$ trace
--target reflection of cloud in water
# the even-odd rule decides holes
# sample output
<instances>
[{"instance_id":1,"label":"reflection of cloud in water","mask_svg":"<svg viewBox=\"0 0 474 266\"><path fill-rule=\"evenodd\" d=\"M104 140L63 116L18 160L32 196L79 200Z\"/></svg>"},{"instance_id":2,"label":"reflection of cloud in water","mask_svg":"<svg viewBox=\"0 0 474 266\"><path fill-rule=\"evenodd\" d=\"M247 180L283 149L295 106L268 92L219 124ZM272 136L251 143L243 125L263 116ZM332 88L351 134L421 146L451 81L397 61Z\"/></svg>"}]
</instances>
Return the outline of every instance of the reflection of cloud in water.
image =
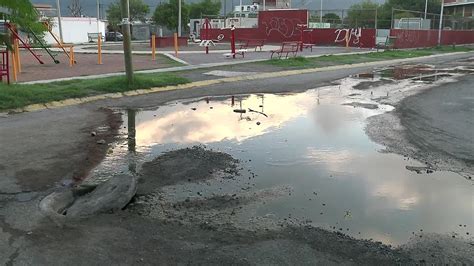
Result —
<instances>
[{"instance_id":1,"label":"reflection of cloud in water","mask_svg":"<svg viewBox=\"0 0 474 266\"><path fill-rule=\"evenodd\" d=\"M309 94L281 95L265 95L263 107L269 118L257 113L249 112L242 114L234 113L229 101L212 102L208 104L203 101L192 106L198 109L194 111L188 106L180 104L162 107L157 112L157 116L138 122L136 136L138 145L149 145L155 143L206 143L222 141L226 139L240 141L266 133L269 129L281 126L284 123L305 113L316 101ZM242 100L242 109L250 108L261 112L262 96L252 95ZM239 99L235 100L235 108L239 108ZM262 123L256 126L257 121Z\"/></svg>"}]
</instances>

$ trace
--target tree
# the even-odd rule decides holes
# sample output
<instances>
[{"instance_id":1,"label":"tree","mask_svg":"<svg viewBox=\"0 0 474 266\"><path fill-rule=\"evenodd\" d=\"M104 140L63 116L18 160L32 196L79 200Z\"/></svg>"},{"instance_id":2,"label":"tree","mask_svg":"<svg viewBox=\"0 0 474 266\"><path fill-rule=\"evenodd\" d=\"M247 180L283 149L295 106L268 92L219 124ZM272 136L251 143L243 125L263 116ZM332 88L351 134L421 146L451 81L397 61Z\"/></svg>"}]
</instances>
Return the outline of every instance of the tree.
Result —
<instances>
[{"instance_id":1,"label":"tree","mask_svg":"<svg viewBox=\"0 0 474 266\"><path fill-rule=\"evenodd\" d=\"M46 31L46 27L38 20L39 16L36 10L32 4L29 0L2 0L0 3L0 16L14 24L20 29L25 29L39 34ZM0 33L0 44L4 44L11 50L11 45L8 33Z\"/></svg>"},{"instance_id":2,"label":"tree","mask_svg":"<svg viewBox=\"0 0 474 266\"><path fill-rule=\"evenodd\" d=\"M341 23L341 19L337 14L333 13L328 13L326 14L322 17L324 22L329 23Z\"/></svg>"},{"instance_id":3,"label":"tree","mask_svg":"<svg viewBox=\"0 0 474 266\"><path fill-rule=\"evenodd\" d=\"M345 23L349 24L350 27L366 27L366 28L375 26L375 21L376 11L379 7L379 4L375 3L370 0L365 0L361 3L353 5L349 8Z\"/></svg>"},{"instance_id":4,"label":"tree","mask_svg":"<svg viewBox=\"0 0 474 266\"><path fill-rule=\"evenodd\" d=\"M83 10L82 5L81 5L79 0L72 0L71 3L72 4L68 6L68 8L72 17L81 17L83 12Z\"/></svg>"},{"instance_id":5,"label":"tree","mask_svg":"<svg viewBox=\"0 0 474 266\"><path fill-rule=\"evenodd\" d=\"M425 8L425 1L417 1L395 0L387 0L381 7L379 11L379 24L380 28L390 28L392 23L392 10L395 9L414 11L408 16L407 11L400 11L397 13L403 13L409 17L425 17L423 15ZM428 13L439 14L441 9L441 0L428 0ZM403 15L395 13L393 18L398 18Z\"/></svg>"},{"instance_id":6,"label":"tree","mask_svg":"<svg viewBox=\"0 0 474 266\"><path fill-rule=\"evenodd\" d=\"M219 1L213 0L203 0L203 1L195 3L191 3L189 6L189 17L193 19L199 18L203 15L216 16L220 13L221 8L221 4Z\"/></svg>"},{"instance_id":7,"label":"tree","mask_svg":"<svg viewBox=\"0 0 474 266\"><path fill-rule=\"evenodd\" d=\"M162 3L156 7L153 15L153 19L157 25L164 26L171 30L178 32L178 0L170 0L170 3ZM181 7L182 14L181 19L181 25L187 25L189 21L189 5L184 3L183 0Z\"/></svg>"},{"instance_id":8,"label":"tree","mask_svg":"<svg viewBox=\"0 0 474 266\"><path fill-rule=\"evenodd\" d=\"M129 0L130 18L130 23L134 22L145 21L146 17L150 11L149 6L142 0ZM109 25L112 29L117 29L120 24L122 19L121 15L120 0L115 0L115 2L111 3L108 7L106 12Z\"/></svg>"}]
</instances>

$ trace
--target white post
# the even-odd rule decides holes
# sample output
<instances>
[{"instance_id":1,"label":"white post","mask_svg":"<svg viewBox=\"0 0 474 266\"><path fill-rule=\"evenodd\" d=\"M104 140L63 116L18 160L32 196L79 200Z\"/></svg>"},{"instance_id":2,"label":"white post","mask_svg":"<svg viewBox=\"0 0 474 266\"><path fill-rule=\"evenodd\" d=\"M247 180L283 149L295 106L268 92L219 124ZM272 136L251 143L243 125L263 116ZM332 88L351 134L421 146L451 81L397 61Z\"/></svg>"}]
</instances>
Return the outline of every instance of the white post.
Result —
<instances>
[{"instance_id":1,"label":"white post","mask_svg":"<svg viewBox=\"0 0 474 266\"><path fill-rule=\"evenodd\" d=\"M181 3L182 0L178 0L178 10L179 8L178 17L178 37L181 37L181 29L182 25L181 24L181 19L182 21L181 16L182 12Z\"/></svg>"},{"instance_id":2,"label":"white post","mask_svg":"<svg viewBox=\"0 0 474 266\"><path fill-rule=\"evenodd\" d=\"M322 19L323 15L323 0L320 0L320 23L324 22L323 21L323 17Z\"/></svg>"},{"instance_id":3,"label":"white post","mask_svg":"<svg viewBox=\"0 0 474 266\"><path fill-rule=\"evenodd\" d=\"M424 18L426 21L427 17L427 12L428 4L428 0L426 0L425 5L425 9Z\"/></svg>"},{"instance_id":4,"label":"white post","mask_svg":"<svg viewBox=\"0 0 474 266\"><path fill-rule=\"evenodd\" d=\"M100 33L99 19L100 15L100 0L97 0L97 32Z\"/></svg>"},{"instance_id":5,"label":"white post","mask_svg":"<svg viewBox=\"0 0 474 266\"><path fill-rule=\"evenodd\" d=\"M442 30L443 19L444 13L444 0L443 0L441 4L441 10L439 26L438 39L438 46L442 45L441 44Z\"/></svg>"},{"instance_id":6,"label":"white post","mask_svg":"<svg viewBox=\"0 0 474 266\"><path fill-rule=\"evenodd\" d=\"M63 43L63 37L61 17L60 2L60 0L58 0L56 1L57 9L58 24L60 37L60 42Z\"/></svg>"},{"instance_id":7,"label":"white post","mask_svg":"<svg viewBox=\"0 0 474 266\"><path fill-rule=\"evenodd\" d=\"M266 7L266 2L267 1L263 0L263 11L265 11Z\"/></svg>"}]
</instances>

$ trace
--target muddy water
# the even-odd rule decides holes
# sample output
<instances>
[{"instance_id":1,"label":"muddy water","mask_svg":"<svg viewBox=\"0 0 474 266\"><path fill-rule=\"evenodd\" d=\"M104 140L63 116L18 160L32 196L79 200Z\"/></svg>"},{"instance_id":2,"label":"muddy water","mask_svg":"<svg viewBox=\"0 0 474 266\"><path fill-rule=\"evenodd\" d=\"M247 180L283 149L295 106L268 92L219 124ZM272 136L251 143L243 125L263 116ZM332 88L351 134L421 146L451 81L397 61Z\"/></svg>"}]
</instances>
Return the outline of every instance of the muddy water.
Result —
<instances>
[{"instance_id":1,"label":"muddy water","mask_svg":"<svg viewBox=\"0 0 474 266\"><path fill-rule=\"evenodd\" d=\"M432 232L452 235L458 237L469 237L466 233L472 234L473 223L472 186L467 180L452 172L418 173L407 170L405 166L424 166L420 163L399 155L383 153L383 146L373 143L364 132L366 118L393 109L389 106L380 105L376 110L344 105L347 93L337 86L297 94L279 95L268 94L205 98L171 103L154 110L123 111L125 124L121 131L126 139L118 144L97 171L97 175L114 171L139 171L141 163L151 160L165 151L201 144L213 149L228 153L242 162L242 175L229 183L219 183L187 186L188 192L191 196L200 191L206 196L206 191L219 191L216 186L239 186L245 193L278 187L290 188L283 196L260 202L251 213L240 218L247 219L251 216L268 217L277 220L297 219L330 230L339 231L357 238L371 239L395 245L404 243L413 237ZM237 108L247 112L234 112Z\"/></svg>"}]
</instances>

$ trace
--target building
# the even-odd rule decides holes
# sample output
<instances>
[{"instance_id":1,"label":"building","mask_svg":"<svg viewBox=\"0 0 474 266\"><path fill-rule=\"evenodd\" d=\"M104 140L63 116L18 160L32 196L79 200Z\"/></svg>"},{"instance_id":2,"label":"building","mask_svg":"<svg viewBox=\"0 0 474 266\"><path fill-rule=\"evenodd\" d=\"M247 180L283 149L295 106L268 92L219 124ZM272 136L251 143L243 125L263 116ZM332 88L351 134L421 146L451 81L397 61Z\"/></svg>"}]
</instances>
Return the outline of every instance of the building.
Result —
<instances>
[{"instance_id":1,"label":"building","mask_svg":"<svg viewBox=\"0 0 474 266\"><path fill-rule=\"evenodd\" d=\"M474 15L474 0L444 0L444 5L445 9L444 11L446 15L458 15L459 17L468 18L472 18Z\"/></svg>"},{"instance_id":2,"label":"building","mask_svg":"<svg viewBox=\"0 0 474 266\"><path fill-rule=\"evenodd\" d=\"M444 13L445 17L444 28L449 29L457 29L461 30L470 29L474 29L474 0L444 0Z\"/></svg>"}]
</instances>

